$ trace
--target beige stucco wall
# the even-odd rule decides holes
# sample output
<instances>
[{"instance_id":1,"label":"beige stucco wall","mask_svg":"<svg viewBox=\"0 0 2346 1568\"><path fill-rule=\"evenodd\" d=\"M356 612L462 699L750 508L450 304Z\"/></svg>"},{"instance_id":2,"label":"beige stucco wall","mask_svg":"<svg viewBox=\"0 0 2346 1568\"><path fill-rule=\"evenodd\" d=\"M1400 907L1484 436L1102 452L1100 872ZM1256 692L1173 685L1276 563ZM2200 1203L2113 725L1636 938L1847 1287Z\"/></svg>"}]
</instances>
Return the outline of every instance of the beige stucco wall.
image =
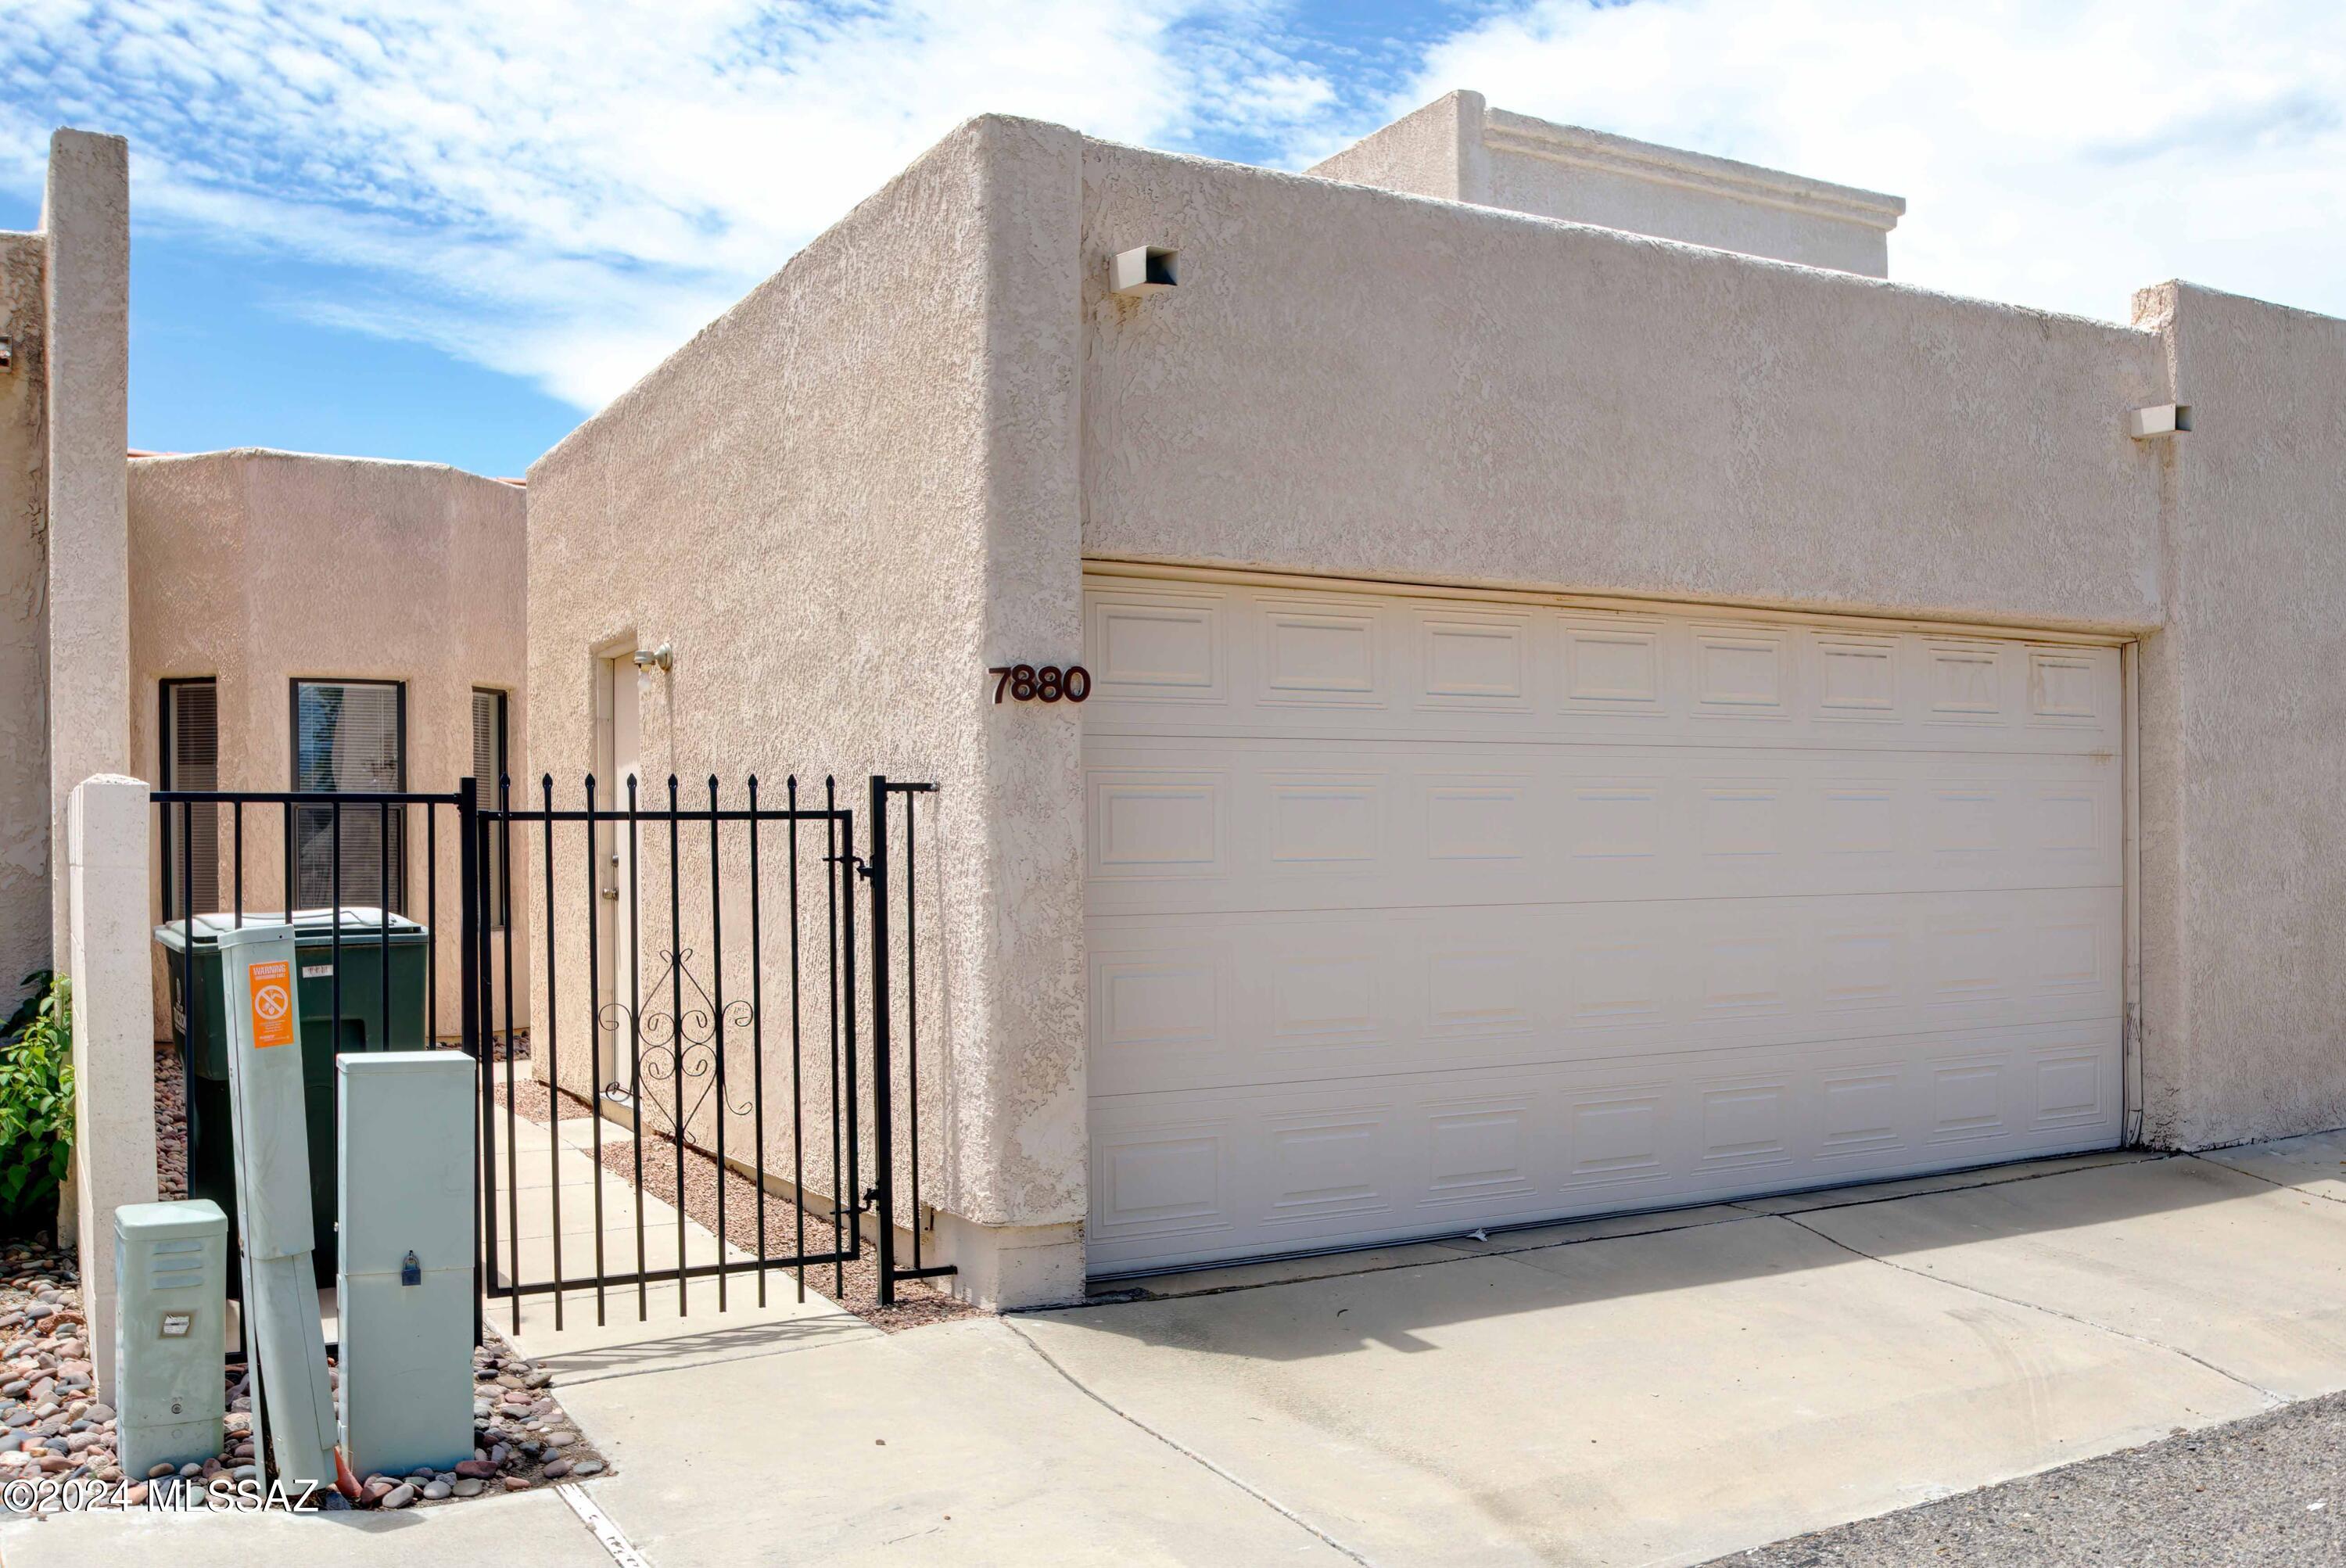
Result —
<instances>
[{"instance_id":1,"label":"beige stucco wall","mask_svg":"<svg viewBox=\"0 0 2346 1568\"><path fill-rule=\"evenodd\" d=\"M673 645L674 669L653 679L641 714L646 773L682 775L688 803L719 774L732 805L753 771L774 803L793 769L812 795L831 773L861 821L870 772L939 784L923 809L923 1197L984 1225L1072 1223L1084 1214L1083 1062L1077 725L1072 709L992 705L989 664L1073 661L1080 646L1076 432L1079 149L1072 131L990 117L962 126L530 471L532 766L555 771L571 804L595 759L596 651ZM565 898L556 928L564 1040L581 1041L588 1011L585 900ZM769 983L766 1028L769 1166L788 1170L786 999ZM727 842L727 995L747 994L742 846ZM683 888L686 944L706 951L708 878L695 870ZM665 846L646 837L643 878L664 893ZM827 1131L810 1115L810 1173L828 1170ZM729 1152L750 1149L748 1117L728 1125ZM813 1030L808 1038L809 1084L822 1083ZM736 1044L728 1072L747 1073L747 1044ZM686 835L687 855L706 857L707 837Z\"/></svg>"},{"instance_id":2,"label":"beige stucco wall","mask_svg":"<svg viewBox=\"0 0 2346 1568\"><path fill-rule=\"evenodd\" d=\"M48 799L51 867L63 866L66 802L73 787L92 775L129 772L127 457L128 213L128 146L123 137L58 129L50 142L42 228L46 242L45 352L47 507L46 554ZM64 952L67 924L67 879L51 878L52 951Z\"/></svg>"},{"instance_id":3,"label":"beige stucco wall","mask_svg":"<svg viewBox=\"0 0 2346 1568\"><path fill-rule=\"evenodd\" d=\"M531 575L536 762L571 779L595 762L594 651L673 644L677 668L653 681L645 714L647 767L686 776L836 772L852 794L870 769L940 781L921 1009L948 1069L926 1079L932 1198L983 1226L1064 1227L1085 1212L1081 802L1075 712L990 705L983 666L1074 657L1084 557L1903 616L2141 637L2146 1135L2170 1145L2294 1132L2346 1120L2326 792L2340 728L2325 687L2341 514L2339 323L2188 290L2155 295L2133 326L2055 316L1582 224L1099 143L1031 123L987 117L958 130L533 470ZM1180 250L1180 287L1136 300L1105 292L1107 259L1143 242ZM1455 103L1384 145L1380 179L1438 178ZM2127 417L2182 390L2199 426L2175 443L2130 440ZM557 929L566 970L584 965L584 932Z\"/></svg>"},{"instance_id":4,"label":"beige stucco wall","mask_svg":"<svg viewBox=\"0 0 2346 1568\"><path fill-rule=\"evenodd\" d=\"M407 785L413 791L448 792L472 769L470 692L477 686L509 692L508 746L518 792L526 775L525 495L515 486L434 464L240 450L132 461L130 473L132 668L138 777L160 779L160 680L208 675L218 679L221 789L280 791L292 788L291 683L295 677L389 679L406 683ZM426 828L419 810L409 819L408 912L438 932L437 1027L444 1037L457 1033L462 999L456 967L458 851L452 811L437 811L437 915L425 913ZM248 808L243 862L248 909L282 907L281 820L277 808ZM523 888L534 862L524 841L514 853L515 1013L525 1012L531 947ZM222 821L221 900L232 902L232 829ZM158 1033L168 1002L158 986Z\"/></svg>"},{"instance_id":5,"label":"beige stucco wall","mask_svg":"<svg viewBox=\"0 0 2346 1568\"><path fill-rule=\"evenodd\" d=\"M1453 201L1470 200L1489 188L1488 155L1480 134L1486 106L1482 94L1461 90L1447 94L1374 132L1307 169L1308 175L1325 179L1370 185L1393 191Z\"/></svg>"},{"instance_id":6,"label":"beige stucco wall","mask_svg":"<svg viewBox=\"0 0 2346 1568\"><path fill-rule=\"evenodd\" d=\"M2157 443L2170 492L2166 536L2170 583L2167 626L2144 649L2143 942L2147 1135L2157 1143L2198 1146L2346 1125L2346 823L2335 803L2346 748L2346 321L2178 283L2138 295L2137 319L2167 335L2176 397L2193 408L2192 432Z\"/></svg>"},{"instance_id":7,"label":"beige stucco wall","mask_svg":"<svg viewBox=\"0 0 2346 1568\"><path fill-rule=\"evenodd\" d=\"M1887 238L1905 209L1902 199L1486 107L1481 94L1457 90L1414 112L1311 168L1315 176L1623 230L1876 278L1888 276Z\"/></svg>"},{"instance_id":8,"label":"beige stucco wall","mask_svg":"<svg viewBox=\"0 0 2346 1568\"><path fill-rule=\"evenodd\" d=\"M2158 458L2126 435L2127 411L2165 399L2163 351L2152 332L1363 187L1087 142L1085 170L1084 545L1092 555L1451 583L1924 615L2042 626L2139 630L2161 620ZM1136 304L1103 295L1106 257L1143 240L1179 248L1180 287Z\"/></svg>"},{"instance_id":9,"label":"beige stucco wall","mask_svg":"<svg viewBox=\"0 0 2346 1568\"><path fill-rule=\"evenodd\" d=\"M46 673L46 533L44 237L38 234L0 233L0 334L12 344L12 369L0 372L0 1016L13 1008L25 975L51 962Z\"/></svg>"}]
</instances>

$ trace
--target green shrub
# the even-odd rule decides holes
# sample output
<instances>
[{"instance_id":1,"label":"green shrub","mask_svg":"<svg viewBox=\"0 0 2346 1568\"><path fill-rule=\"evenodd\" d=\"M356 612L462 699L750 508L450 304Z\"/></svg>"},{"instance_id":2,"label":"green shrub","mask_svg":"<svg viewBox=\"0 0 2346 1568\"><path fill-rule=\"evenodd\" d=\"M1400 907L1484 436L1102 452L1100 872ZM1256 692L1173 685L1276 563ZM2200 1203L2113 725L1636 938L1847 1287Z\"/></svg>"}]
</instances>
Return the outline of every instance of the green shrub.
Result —
<instances>
[{"instance_id":1,"label":"green shrub","mask_svg":"<svg viewBox=\"0 0 2346 1568\"><path fill-rule=\"evenodd\" d=\"M0 1236L17 1237L54 1228L58 1189L68 1168L72 1145L74 1108L69 981L44 971L26 979L32 990L0 1031Z\"/></svg>"}]
</instances>

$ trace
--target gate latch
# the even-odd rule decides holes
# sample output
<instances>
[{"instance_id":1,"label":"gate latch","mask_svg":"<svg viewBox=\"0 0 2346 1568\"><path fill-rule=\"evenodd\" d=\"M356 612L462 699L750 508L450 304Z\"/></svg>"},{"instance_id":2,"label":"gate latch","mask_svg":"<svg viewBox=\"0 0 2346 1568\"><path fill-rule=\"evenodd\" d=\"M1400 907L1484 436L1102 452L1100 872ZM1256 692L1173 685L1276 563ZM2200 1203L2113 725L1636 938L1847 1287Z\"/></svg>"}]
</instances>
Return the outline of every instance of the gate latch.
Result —
<instances>
[{"instance_id":1,"label":"gate latch","mask_svg":"<svg viewBox=\"0 0 2346 1568\"><path fill-rule=\"evenodd\" d=\"M412 1249L406 1253L401 1270L401 1286L405 1287L419 1287L422 1283L422 1271L416 1253Z\"/></svg>"}]
</instances>

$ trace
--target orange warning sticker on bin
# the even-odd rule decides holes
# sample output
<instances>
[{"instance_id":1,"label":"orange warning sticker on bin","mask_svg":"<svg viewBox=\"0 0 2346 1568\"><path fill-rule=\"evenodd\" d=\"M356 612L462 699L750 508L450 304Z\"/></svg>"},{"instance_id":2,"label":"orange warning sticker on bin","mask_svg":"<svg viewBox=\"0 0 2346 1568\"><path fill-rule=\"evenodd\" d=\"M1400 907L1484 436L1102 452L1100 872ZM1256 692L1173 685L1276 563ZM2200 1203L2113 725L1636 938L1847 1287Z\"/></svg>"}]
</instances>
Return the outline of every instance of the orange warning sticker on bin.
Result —
<instances>
[{"instance_id":1,"label":"orange warning sticker on bin","mask_svg":"<svg viewBox=\"0 0 2346 1568\"><path fill-rule=\"evenodd\" d=\"M253 1043L257 1049L293 1044L295 1038L290 964L281 961L251 964L250 972Z\"/></svg>"}]
</instances>

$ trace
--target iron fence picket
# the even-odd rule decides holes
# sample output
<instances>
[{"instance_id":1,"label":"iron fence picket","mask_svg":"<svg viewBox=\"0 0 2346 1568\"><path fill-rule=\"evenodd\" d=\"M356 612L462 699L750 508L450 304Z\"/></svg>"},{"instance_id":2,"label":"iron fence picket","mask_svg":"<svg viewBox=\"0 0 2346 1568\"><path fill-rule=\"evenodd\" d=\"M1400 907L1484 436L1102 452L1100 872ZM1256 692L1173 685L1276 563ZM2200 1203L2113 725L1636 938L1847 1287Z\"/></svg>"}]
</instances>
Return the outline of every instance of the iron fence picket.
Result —
<instances>
[{"instance_id":1,"label":"iron fence picket","mask_svg":"<svg viewBox=\"0 0 2346 1568\"><path fill-rule=\"evenodd\" d=\"M872 778L863 840L831 777L814 805L790 775L778 804L749 776L744 805L728 806L721 779L709 776L706 807L686 805L671 775L664 806L648 806L631 772L623 802L585 776L582 809L561 805L552 774L541 775L537 802L515 801L509 779L462 780L454 791L155 791L173 828L178 934L190 954L197 936L194 811L230 808L232 921L247 921L245 807L280 809L285 912L298 904L303 838L327 852L328 1026L338 1047L344 1033L343 962L363 954L365 934L343 916L345 814L375 830L377 1009L357 1022L389 1042L404 1010L395 1005L390 916L413 857L412 812L423 811L423 1028L439 1044L439 944L456 941L457 1046L473 1056L477 1074L472 1202L476 1341L489 1304L503 1296L516 1331L524 1298L552 1294L555 1329L566 1327L567 1292L592 1286L597 1324L607 1321L609 1290L635 1286L642 1321L652 1282L673 1279L679 1316L688 1315L692 1281L714 1278L719 1312L729 1309L733 1278L749 1269L764 1306L771 1270L789 1270L803 1302L809 1268L830 1264L838 1295L864 1253L867 1211L882 1303L893 1302L900 1281L952 1272L929 1264L923 1250L918 794L933 787ZM530 1043L546 1097L551 1242L543 1255L522 1235L518 1058L531 1028L516 994L515 915L538 919L543 934L543 1046ZM565 1084L561 1043L562 834L584 835L586 1030L582 1097ZM563 1217L565 1098L585 1098L592 1122L624 1121L629 1152L607 1172L602 1138L588 1138L594 1257L586 1278L574 1268ZM788 1181L770 1167L766 1009L788 1001ZM655 886L641 839L646 827L666 828L668 942L648 975L643 913ZM713 1163L715 1260L694 1262L688 1236L692 1158ZM674 1264L650 1262L647 1180L671 1174L678 1234ZM609 1256L605 1176L633 1182L634 1268ZM193 1116L193 1048L211 1007L188 962L181 989L182 1082ZM740 990L727 971L726 910L746 856L749 933L745 959L737 925L731 963L749 972ZM454 812L455 931L441 920L438 819ZM517 828L546 860L515 905L511 850ZM751 1181L755 1248L739 1248L730 1205L739 1180ZM828 1193L810 1186L809 1137L827 1139ZM705 871L688 863L686 826L709 833ZM706 957L686 943L688 891L696 932L706 903ZM771 1203L782 1196L791 1210L783 1245L776 1246ZM675 1171L648 1171L647 1144L664 1141ZM909 1268L895 1257L898 1216L913 1230ZM909 1207L899 1201L899 1135L909 1152ZM821 908L809 899L808 857L821 855ZM745 1044L751 1054L745 1104L731 1054ZM770 955L769 916L785 913L788 938ZM746 1119L753 1149L743 1158L728 1121ZM902 840L892 832L890 802L904 797ZM823 987L811 1036L809 983ZM809 1049L826 1081L811 1095Z\"/></svg>"}]
</instances>

